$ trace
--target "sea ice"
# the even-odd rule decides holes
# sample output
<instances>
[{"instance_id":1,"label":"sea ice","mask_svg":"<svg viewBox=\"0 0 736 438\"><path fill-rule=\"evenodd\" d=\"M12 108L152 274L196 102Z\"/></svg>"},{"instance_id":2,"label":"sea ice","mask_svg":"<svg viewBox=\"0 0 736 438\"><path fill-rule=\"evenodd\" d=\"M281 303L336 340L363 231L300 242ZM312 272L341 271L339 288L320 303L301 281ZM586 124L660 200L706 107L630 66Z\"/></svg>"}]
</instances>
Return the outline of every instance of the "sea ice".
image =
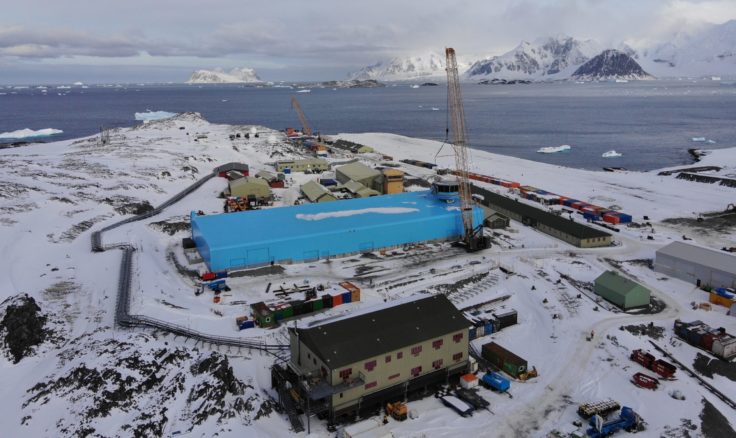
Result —
<instances>
[{"instance_id":1,"label":"sea ice","mask_svg":"<svg viewBox=\"0 0 736 438\"><path fill-rule=\"evenodd\" d=\"M705 142L706 140L706 138L704 137L694 137L690 140L692 140L692 142Z\"/></svg>"},{"instance_id":2,"label":"sea ice","mask_svg":"<svg viewBox=\"0 0 736 438\"><path fill-rule=\"evenodd\" d=\"M611 151L604 152L602 155L603 158L614 158L623 156L623 154L621 153L619 153L614 150L609 150Z\"/></svg>"},{"instance_id":3,"label":"sea ice","mask_svg":"<svg viewBox=\"0 0 736 438\"><path fill-rule=\"evenodd\" d=\"M63 131L61 130L49 128L37 130L33 130L26 128L27 129L16 130L16 131L0 133L0 139L16 139L35 138L46 137L54 135L63 133Z\"/></svg>"},{"instance_id":4,"label":"sea ice","mask_svg":"<svg viewBox=\"0 0 736 438\"><path fill-rule=\"evenodd\" d=\"M311 91L311 89L300 89L302 90L298 90L297 93L310 93Z\"/></svg>"},{"instance_id":5,"label":"sea ice","mask_svg":"<svg viewBox=\"0 0 736 438\"><path fill-rule=\"evenodd\" d=\"M547 147L543 147L537 150L538 153L554 153L563 152L571 150L571 146L569 145L559 145L561 146Z\"/></svg>"},{"instance_id":6,"label":"sea ice","mask_svg":"<svg viewBox=\"0 0 736 438\"><path fill-rule=\"evenodd\" d=\"M135 120L140 121L149 122L147 121L159 120L168 118L172 117L177 114L165 111L154 111L148 110L145 112L139 113L135 113Z\"/></svg>"}]
</instances>

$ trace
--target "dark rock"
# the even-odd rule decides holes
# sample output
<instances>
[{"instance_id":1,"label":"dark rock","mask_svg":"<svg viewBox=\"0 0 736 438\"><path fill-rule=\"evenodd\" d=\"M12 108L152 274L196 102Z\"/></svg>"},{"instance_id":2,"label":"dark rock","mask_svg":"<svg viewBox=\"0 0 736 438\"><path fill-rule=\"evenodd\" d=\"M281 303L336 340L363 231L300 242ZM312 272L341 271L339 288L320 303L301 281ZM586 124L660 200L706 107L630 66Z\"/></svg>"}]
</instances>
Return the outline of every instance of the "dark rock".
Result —
<instances>
[{"instance_id":1,"label":"dark rock","mask_svg":"<svg viewBox=\"0 0 736 438\"><path fill-rule=\"evenodd\" d=\"M5 310L5 314L0 324L0 333L4 333L4 345L12 357L15 363L30 355L35 347L44 342L48 336L50 331L44 328L48 317L41 314L41 310L34 298L24 295L12 300L15 302L7 306Z\"/></svg>"},{"instance_id":2,"label":"dark rock","mask_svg":"<svg viewBox=\"0 0 736 438\"><path fill-rule=\"evenodd\" d=\"M608 80L617 78L628 79L651 79L652 76L645 72L637 62L630 56L623 52L616 50L605 50L579 67L572 75L572 79L595 80Z\"/></svg>"}]
</instances>

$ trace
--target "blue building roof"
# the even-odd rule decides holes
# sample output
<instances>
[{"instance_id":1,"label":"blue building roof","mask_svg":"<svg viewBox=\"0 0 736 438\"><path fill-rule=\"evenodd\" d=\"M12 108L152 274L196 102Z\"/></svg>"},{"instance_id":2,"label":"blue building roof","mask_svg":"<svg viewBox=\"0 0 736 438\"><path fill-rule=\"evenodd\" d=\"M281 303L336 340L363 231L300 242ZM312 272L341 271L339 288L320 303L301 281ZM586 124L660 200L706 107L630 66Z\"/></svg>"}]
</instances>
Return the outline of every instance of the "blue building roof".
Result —
<instances>
[{"instance_id":1,"label":"blue building roof","mask_svg":"<svg viewBox=\"0 0 736 438\"><path fill-rule=\"evenodd\" d=\"M212 271L225 270L243 266L252 266L274 262L290 262L305 261L423 241L447 239L461 235L463 230L457 197L450 203L438 199L429 190L365 198L224 214L198 216L193 214L191 218L193 238L201 254ZM476 226L482 223L482 212L477 206L473 214Z\"/></svg>"}]
</instances>

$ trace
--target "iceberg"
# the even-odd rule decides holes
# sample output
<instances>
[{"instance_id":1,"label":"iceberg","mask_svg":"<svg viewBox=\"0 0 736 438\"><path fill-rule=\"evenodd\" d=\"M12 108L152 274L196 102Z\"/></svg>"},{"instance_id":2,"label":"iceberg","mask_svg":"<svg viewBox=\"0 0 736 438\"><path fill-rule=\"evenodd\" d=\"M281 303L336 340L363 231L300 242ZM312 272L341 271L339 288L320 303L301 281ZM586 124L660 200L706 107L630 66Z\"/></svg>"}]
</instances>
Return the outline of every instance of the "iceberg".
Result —
<instances>
[{"instance_id":1,"label":"iceberg","mask_svg":"<svg viewBox=\"0 0 736 438\"><path fill-rule=\"evenodd\" d=\"M619 153L614 150L609 150L611 151L604 152L602 155L603 158L615 158L623 156L623 154Z\"/></svg>"},{"instance_id":2,"label":"iceberg","mask_svg":"<svg viewBox=\"0 0 736 438\"><path fill-rule=\"evenodd\" d=\"M297 93L310 93L311 91L311 89L300 89L302 90L298 90Z\"/></svg>"},{"instance_id":3,"label":"iceberg","mask_svg":"<svg viewBox=\"0 0 736 438\"><path fill-rule=\"evenodd\" d=\"M63 133L63 131L61 130L49 128L37 130L32 130L27 128L10 132L6 132L0 133L0 140L4 140L11 139L15 140L20 139L35 138L48 137L54 135Z\"/></svg>"},{"instance_id":4,"label":"iceberg","mask_svg":"<svg viewBox=\"0 0 736 438\"><path fill-rule=\"evenodd\" d=\"M145 112L137 113L136 112L134 116L136 121L143 121L145 122L170 118L178 114L165 111L154 111L148 110Z\"/></svg>"},{"instance_id":5,"label":"iceberg","mask_svg":"<svg viewBox=\"0 0 736 438\"><path fill-rule=\"evenodd\" d=\"M571 146L569 145L559 145L561 146L547 147L543 147L537 150L538 153L545 153L549 154L552 153L565 152L571 150Z\"/></svg>"},{"instance_id":6,"label":"iceberg","mask_svg":"<svg viewBox=\"0 0 736 438\"><path fill-rule=\"evenodd\" d=\"M693 142L705 142L706 140L706 138L704 137L694 137L690 140Z\"/></svg>"}]
</instances>

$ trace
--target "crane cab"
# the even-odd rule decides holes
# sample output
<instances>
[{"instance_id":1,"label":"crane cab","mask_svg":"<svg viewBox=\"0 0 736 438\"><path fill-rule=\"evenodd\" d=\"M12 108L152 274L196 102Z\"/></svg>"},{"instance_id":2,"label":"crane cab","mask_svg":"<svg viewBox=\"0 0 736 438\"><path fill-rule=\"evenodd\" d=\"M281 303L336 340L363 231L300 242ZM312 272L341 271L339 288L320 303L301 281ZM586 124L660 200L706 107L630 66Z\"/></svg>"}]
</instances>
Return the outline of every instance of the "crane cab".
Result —
<instances>
[{"instance_id":1,"label":"crane cab","mask_svg":"<svg viewBox=\"0 0 736 438\"><path fill-rule=\"evenodd\" d=\"M459 185L458 181L454 180L441 180L433 183L431 189L433 194L439 199L448 203L453 203L459 201Z\"/></svg>"}]
</instances>

